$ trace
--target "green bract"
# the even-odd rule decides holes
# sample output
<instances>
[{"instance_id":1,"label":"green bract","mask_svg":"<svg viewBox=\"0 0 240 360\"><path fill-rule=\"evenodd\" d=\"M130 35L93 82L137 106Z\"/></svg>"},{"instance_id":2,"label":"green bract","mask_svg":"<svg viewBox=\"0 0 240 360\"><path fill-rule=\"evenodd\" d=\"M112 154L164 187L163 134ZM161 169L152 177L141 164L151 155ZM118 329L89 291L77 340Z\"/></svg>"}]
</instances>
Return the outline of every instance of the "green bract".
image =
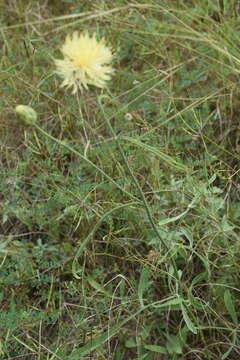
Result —
<instances>
[{"instance_id":1,"label":"green bract","mask_svg":"<svg viewBox=\"0 0 240 360\"><path fill-rule=\"evenodd\" d=\"M16 113L19 115L22 120L24 124L30 125L34 125L36 123L37 119L37 114L35 110L29 106L25 105L17 105L15 109Z\"/></svg>"}]
</instances>

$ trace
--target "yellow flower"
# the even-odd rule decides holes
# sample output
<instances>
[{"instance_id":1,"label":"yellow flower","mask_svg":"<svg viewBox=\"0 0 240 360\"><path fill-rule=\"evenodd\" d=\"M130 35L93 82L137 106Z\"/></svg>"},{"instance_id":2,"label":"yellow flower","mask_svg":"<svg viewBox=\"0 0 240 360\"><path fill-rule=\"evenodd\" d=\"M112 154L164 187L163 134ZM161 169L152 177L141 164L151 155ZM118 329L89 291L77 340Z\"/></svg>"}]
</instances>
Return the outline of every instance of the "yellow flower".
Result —
<instances>
[{"instance_id":1,"label":"yellow flower","mask_svg":"<svg viewBox=\"0 0 240 360\"><path fill-rule=\"evenodd\" d=\"M88 85L93 85L102 88L106 86L106 81L110 80L111 74L115 71L109 63L113 60L113 55L110 48L105 45L105 40L101 39L99 42L96 38L96 33L91 38L87 32L83 33L74 32L73 34L67 36L64 44L61 49L64 59L62 60L54 60L57 68L55 72L63 78L62 86L73 87L73 93L76 93L78 88L83 89L83 88L88 89Z\"/></svg>"}]
</instances>

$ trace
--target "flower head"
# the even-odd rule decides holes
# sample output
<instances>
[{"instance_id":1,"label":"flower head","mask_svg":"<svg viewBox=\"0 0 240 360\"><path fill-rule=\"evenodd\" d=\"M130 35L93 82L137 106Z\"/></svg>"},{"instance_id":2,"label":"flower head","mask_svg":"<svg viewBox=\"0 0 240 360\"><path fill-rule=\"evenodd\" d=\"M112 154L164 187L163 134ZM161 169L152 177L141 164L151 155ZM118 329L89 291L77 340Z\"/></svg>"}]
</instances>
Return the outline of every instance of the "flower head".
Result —
<instances>
[{"instance_id":1,"label":"flower head","mask_svg":"<svg viewBox=\"0 0 240 360\"><path fill-rule=\"evenodd\" d=\"M16 112L20 117L23 123L27 125L33 125L36 123L37 119L37 114L35 110L31 107L26 105L17 105L15 109Z\"/></svg>"},{"instance_id":2,"label":"flower head","mask_svg":"<svg viewBox=\"0 0 240 360\"><path fill-rule=\"evenodd\" d=\"M61 86L73 87L73 93L76 93L78 88L83 89L83 88L88 89L88 85L94 85L101 88L105 87L107 82L110 78L114 70L109 63L113 60L113 55L110 48L105 45L105 40L101 39L99 42L96 38L96 33L91 38L87 32L83 33L74 32L73 34L67 36L64 44L61 49L64 59L62 60L55 59L56 68L56 73L60 75L63 79Z\"/></svg>"}]
</instances>

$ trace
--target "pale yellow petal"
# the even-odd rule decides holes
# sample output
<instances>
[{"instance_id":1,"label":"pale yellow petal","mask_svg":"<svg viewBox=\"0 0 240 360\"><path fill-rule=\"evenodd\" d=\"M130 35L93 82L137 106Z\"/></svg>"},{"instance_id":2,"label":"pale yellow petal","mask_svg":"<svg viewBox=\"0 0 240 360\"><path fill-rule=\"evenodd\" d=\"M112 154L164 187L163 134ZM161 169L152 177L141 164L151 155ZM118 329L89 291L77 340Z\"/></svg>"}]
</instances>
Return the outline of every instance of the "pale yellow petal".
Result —
<instances>
[{"instance_id":1,"label":"pale yellow petal","mask_svg":"<svg viewBox=\"0 0 240 360\"><path fill-rule=\"evenodd\" d=\"M88 89L88 85L93 85L102 88L106 86L106 82L109 81L114 70L110 64L113 59L113 55L111 49L106 46L104 39L98 41L95 33L91 38L87 32L79 34L76 30L72 35L67 35L65 42L61 48L64 58L63 60L55 60L56 72L59 76L63 78L62 86L73 87L73 92L76 93L77 89Z\"/></svg>"}]
</instances>

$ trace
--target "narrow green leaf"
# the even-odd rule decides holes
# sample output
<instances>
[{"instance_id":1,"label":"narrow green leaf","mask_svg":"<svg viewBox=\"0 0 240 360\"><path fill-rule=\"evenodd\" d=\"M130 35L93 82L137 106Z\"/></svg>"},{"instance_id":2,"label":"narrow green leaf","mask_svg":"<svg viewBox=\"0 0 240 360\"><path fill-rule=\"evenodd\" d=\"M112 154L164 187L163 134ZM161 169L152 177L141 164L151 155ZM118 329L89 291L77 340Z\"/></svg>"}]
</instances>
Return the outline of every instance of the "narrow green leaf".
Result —
<instances>
[{"instance_id":1,"label":"narrow green leaf","mask_svg":"<svg viewBox=\"0 0 240 360\"><path fill-rule=\"evenodd\" d=\"M181 309L183 316L183 318L189 330L195 334L197 334L197 330L195 326L189 317L186 309L183 303L181 303Z\"/></svg>"},{"instance_id":2,"label":"narrow green leaf","mask_svg":"<svg viewBox=\"0 0 240 360\"><path fill-rule=\"evenodd\" d=\"M238 324L238 318L235 309L234 305L234 301L230 291L228 288L224 293L224 302L227 310L233 321L237 326Z\"/></svg>"},{"instance_id":3,"label":"narrow green leaf","mask_svg":"<svg viewBox=\"0 0 240 360\"><path fill-rule=\"evenodd\" d=\"M174 354L182 354L182 346L180 341L178 337L179 336L175 336L171 335L168 339L167 346L168 353L173 355Z\"/></svg>"},{"instance_id":4,"label":"narrow green leaf","mask_svg":"<svg viewBox=\"0 0 240 360\"><path fill-rule=\"evenodd\" d=\"M195 285L204 280L208 278L208 274L207 272L203 272L199 274L193 279L188 291L188 299L191 305L197 309L200 310L202 310L204 305L196 298L194 297L193 293L193 289Z\"/></svg>"},{"instance_id":5,"label":"narrow green leaf","mask_svg":"<svg viewBox=\"0 0 240 360\"><path fill-rule=\"evenodd\" d=\"M183 300L181 299L183 298L178 297L174 297L174 298L168 301L163 304L159 304L153 305L154 307L159 308L169 308L174 307L181 304Z\"/></svg>"},{"instance_id":6,"label":"narrow green leaf","mask_svg":"<svg viewBox=\"0 0 240 360\"><path fill-rule=\"evenodd\" d=\"M164 354L167 354L167 352L166 348L162 347L164 346L152 345L144 345L144 347L145 349L150 351L153 352Z\"/></svg>"},{"instance_id":7,"label":"narrow green leaf","mask_svg":"<svg viewBox=\"0 0 240 360\"><path fill-rule=\"evenodd\" d=\"M149 281L150 275L150 273L148 269L144 267L142 270L139 283L138 290L138 295L139 301L142 308L144 305L143 301L143 297L145 290L149 287L150 283Z\"/></svg>"},{"instance_id":8,"label":"narrow green leaf","mask_svg":"<svg viewBox=\"0 0 240 360\"><path fill-rule=\"evenodd\" d=\"M143 149L152 153L159 157L160 159L173 168L177 169L178 170L186 172L187 171L187 167L179 161L176 160L172 157L162 152L154 147L141 142L135 139L128 137L125 136L120 139L126 140L138 146L139 147L143 148Z\"/></svg>"},{"instance_id":9,"label":"narrow green leaf","mask_svg":"<svg viewBox=\"0 0 240 360\"><path fill-rule=\"evenodd\" d=\"M188 208L187 210L186 210L182 213L176 216L171 218L167 218L163 219L158 222L158 225L161 226L168 224L172 222L174 222L178 220L182 217L186 215L189 210Z\"/></svg>"},{"instance_id":10,"label":"narrow green leaf","mask_svg":"<svg viewBox=\"0 0 240 360\"><path fill-rule=\"evenodd\" d=\"M88 283L96 290L102 293L108 297L112 297L112 295L105 290L102 285L101 285L92 278L93 277L88 276L87 279Z\"/></svg>"},{"instance_id":11,"label":"narrow green leaf","mask_svg":"<svg viewBox=\"0 0 240 360\"><path fill-rule=\"evenodd\" d=\"M208 274L207 272L203 272L194 277L194 279L193 279L191 284L191 288L201 281L206 279L207 277L208 279Z\"/></svg>"}]
</instances>

